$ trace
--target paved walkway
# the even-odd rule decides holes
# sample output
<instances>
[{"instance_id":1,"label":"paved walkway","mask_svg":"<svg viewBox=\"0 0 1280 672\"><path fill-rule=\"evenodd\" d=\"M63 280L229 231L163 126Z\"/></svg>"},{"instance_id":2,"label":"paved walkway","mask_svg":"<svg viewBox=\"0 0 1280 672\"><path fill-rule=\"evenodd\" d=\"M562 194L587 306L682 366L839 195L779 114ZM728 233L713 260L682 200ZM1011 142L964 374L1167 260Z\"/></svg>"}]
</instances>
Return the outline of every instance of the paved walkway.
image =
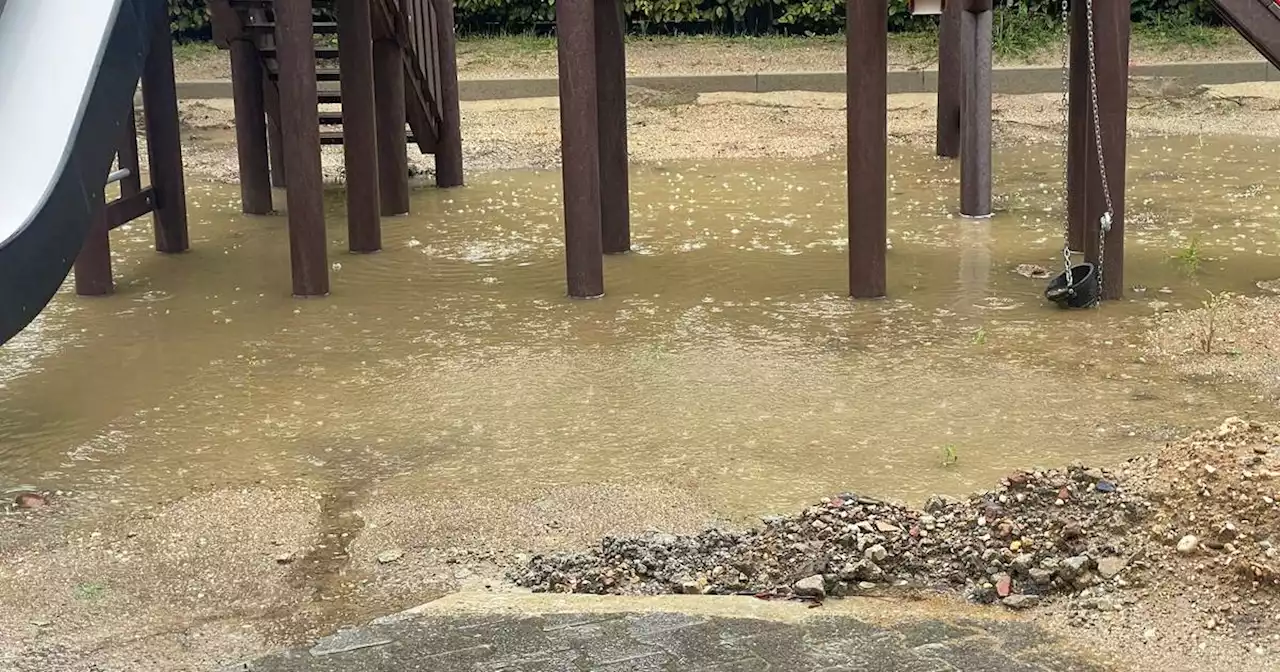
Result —
<instances>
[{"instance_id":1,"label":"paved walkway","mask_svg":"<svg viewBox=\"0 0 1280 672\"><path fill-rule=\"evenodd\" d=\"M603 613L597 610L577 613L427 613L342 632L319 641L313 647L286 652L227 669L260 672L479 672L691 671L744 672L957 672L1081 672L1109 669L1056 649L1051 637L1027 621L958 618L944 621L929 617L878 624L848 615L820 615L783 621L704 614L649 612Z\"/></svg>"}]
</instances>

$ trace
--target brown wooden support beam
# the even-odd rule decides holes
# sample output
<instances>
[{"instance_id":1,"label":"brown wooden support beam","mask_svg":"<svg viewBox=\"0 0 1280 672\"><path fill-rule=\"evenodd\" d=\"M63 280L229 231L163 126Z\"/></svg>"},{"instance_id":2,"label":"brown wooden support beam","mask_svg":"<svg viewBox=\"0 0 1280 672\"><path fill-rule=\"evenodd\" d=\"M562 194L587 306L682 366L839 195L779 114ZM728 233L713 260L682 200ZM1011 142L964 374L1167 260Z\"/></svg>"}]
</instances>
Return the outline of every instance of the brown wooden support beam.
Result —
<instances>
[{"instance_id":1,"label":"brown wooden support beam","mask_svg":"<svg viewBox=\"0 0 1280 672\"><path fill-rule=\"evenodd\" d=\"M124 135L117 151L119 169L129 170L129 175L120 180L120 191L122 196L131 196L142 190L141 182L140 159L137 138L136 115L135 110L131 107L127 115L125 124Z\"/></svg>"},{"instance_id":2,"label":"brown wooden support beam","mask_svg":"<svg viewBox=\"0 0 1280 672\"><path fill-rule=\"evenodd\" d=\"M886 295L887 177L887 26L888 0L862 0L847 4L847 88L849 271L850 293L854 298L878 298Z\"/></svg>"},{"instance_id":3,"label":"brown wooden support beam","mask_svg":"<svg viewBox=\"0 0 1280 672\"><path fill-rule=\"evenodd\" d=\"M377 122L377 136L381 215L388 216L407 214L410 210L406 132L406 102L403 50L393 38L375 39L373 48L375 93Z\"/></svg>"},{"instance_id":4,"label":"brown wooden support beam","mask_svg":"<svg viewBox=\"0 0 1280 672\"><path fill-rule=\"evenodd\" d=\"M348 235L349 249L353 252L373 252L381 249L380 202L374 74L372 19L368 0L338 0L336 4L341 75L343 138L346 184Z\"/></svg>"},{"instance_id":5,"label":"brown wooden support beam","mask_svg":"<svg viewBox=\"0 0 1280 672\"><path fill-rule=\"evenodd\" d=\"M975 219L990 217L992 213L992 10L977 12L964 12L961 18L962 30L962 58L964 65L964 90L961 120L961 215Z\"/></svg>"},{"instance_id":6,"label":"brown wooden support beam","mask_svg":"<svg viewBox=\"0 0 1280 672\"><path fill-rule=\"evenodd\" d=\"M433 0L436 11L436 49L439 62L441 118L439 136L435 152L436 182L438 187L446 188L464 185L464 179L460 105L456 51L456 39L453 0Z\"/></svg>"},{"instance_id":7,"label":"brown wooden support beam","mask_svg":"<svg viewBox=\"0 0 1280 672\"><path fill-rule=\"evenodd\" d=\"M1069 21L1068 125L1066 178L1067 184L1067 235L1070 248L1077 252L1083 251L1085 232L1084 202L1088 147L1092 143L1090 89L1084 0L1078 0L1072 3L1069 15L1063 19Z\"/></svg>"},{"instance_id":8,"label":"brown wooden support beam","mask_svg":"<svg viewBox=\"0 0 1280 672\"><path fill-rule=\"evenodd\" d=\"M74 264L74 282L77 295L84 296L101 296L113 293L114 287L110 255L109 230L107 223L105 206L100 205L94 209L90 228Z\"/></svg>"},{"instance_id":9,"label":"brown wooden support beam","mask_svg":"<svg viewBox=\"0 0 1280 672\"><path fill-rule=\"evenodd\" d=\"M277 53L280 75L278 82L284 147L284 160L288 177L287 202L293 294L297 296L326 295L329 291L326 236L323 201L323 183L321 166L311 0L275 0Z\"/></svg>"},{"instance_id":10,"label":"brown wooden support beam","mask_svg":"<svg viewBox=\"0 0 1280 672\"><path fill-rule=\"evenodd\" d=\"M154 221L156 248L159 252L174 253L186 251L189 246L187 209L186 205L180 130L169 21L165 3L156 3L152 15L147 18L151 21L152 44L143 68L142 91L151 183L156 192L156 207Z\"/></svg>"},{"instance_id":11,"label":"brown wooden support beam","mask_svg":"<svg viewBox=\"0 0 1280 672\"><path fill-rule=\"evenodd\" d=\"M963 11L961 3L954 0L945 4L939 28L936 152L938 156L953 158L960 156L960 120L964 67L961 52L961 15Z\"/></svg>"},{"instance_id":12,"label":"brown wooden support beam","mask_svg":"<svg viewBox=\"0 0 1280 672\"><path fill-rule=\"evenodd\" d=\"M106 221L107 230L113 230L125 224L151 213L155 210L156 201L154 188L149 186L135 193L113 200L105 205Z\"/></svg>"},{"instance_id":13,"label":"brown wooden support beam","mask_svg":"<svg viewBox=\"0 0 1280 672\"><path fill-rule=\"evenodd\" d=\"M1088 69L1088 26L1085 1L1075 2L1072 19L1073 84L1077 76L1076 69L1082 68L1084 94L1078 102L1073 94L1069 123L1069 173L1074 176L1071 186L1077 190L1068 204L1075 206L1070 219L1082 232L1082 247L1086 261L1097 263L1101 255L1105 262L1102 271L1103 299L1121 299L1124 291L1124 232L1130 8L1130 0L1093 1L1096 84L1098 106L1097 125L1101 130L1102 152L1112 205L1111 228L1105 237L1105 251L1100 247L1100 221L1107 208L1104 190L1103 171L1099 168L1097 134L1095 128Z\"/></svg>"},{"instance_id":14,"label":"brown wooden support beam","mask_svg":"<svg viewBox=\"0 0 1280 672\"><path fill-rule=\"evenodd\" d=\"M630 251L629 170L627 127L627 102L625 60L625 18L622 0L595 0L595 34L597 98L600 163L599 169L603 250L607 255Z\"/></svg>"},{"instance_id":15,"label":"brown wooden support beam","mask_svg":"<svg viewBox=\"0 0 1280 672\"><path fill-rule=\"evenodd\" d=\"M559 0L556 5L561 129L563 193L565 216L566 276L569 297L592 298L602 296L604 292L602 250L600 171L600 147L595 44L595 0Z\"/></svg>"},{"instance_id":16,"label":"brown wooden support beam","mask_svg":"<svg viewBox=\"0 0 1280 672\"><path fill-rule=\"evenodd\" d=\"M263 69L257 48L249 35L232 38L229 43L233 99L242 211L248 214L269 214L273 209L269 161Z\"/></svg>"}]
</instances>

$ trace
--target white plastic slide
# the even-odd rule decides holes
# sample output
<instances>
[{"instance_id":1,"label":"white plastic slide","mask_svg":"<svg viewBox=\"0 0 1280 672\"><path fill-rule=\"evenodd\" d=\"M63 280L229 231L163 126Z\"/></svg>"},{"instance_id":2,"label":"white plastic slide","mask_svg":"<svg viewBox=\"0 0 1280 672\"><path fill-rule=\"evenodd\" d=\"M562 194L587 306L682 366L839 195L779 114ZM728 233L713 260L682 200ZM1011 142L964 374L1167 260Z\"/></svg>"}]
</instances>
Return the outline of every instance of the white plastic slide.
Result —
<instances>
[{"instance_id":1,"label":"white plastic slide","mask_svg":"<svg viewBox=\"0 0 1280 672\"><path fill-rule=\"evenodd\" d=\"M34 319L64 281L82 245L95 209L102 206L108 173L133 98L154 29L167 25L166 0L0 0L0 147L5 151L0 163L0 343L4 343Z\"/></svg>"}]
</instances>

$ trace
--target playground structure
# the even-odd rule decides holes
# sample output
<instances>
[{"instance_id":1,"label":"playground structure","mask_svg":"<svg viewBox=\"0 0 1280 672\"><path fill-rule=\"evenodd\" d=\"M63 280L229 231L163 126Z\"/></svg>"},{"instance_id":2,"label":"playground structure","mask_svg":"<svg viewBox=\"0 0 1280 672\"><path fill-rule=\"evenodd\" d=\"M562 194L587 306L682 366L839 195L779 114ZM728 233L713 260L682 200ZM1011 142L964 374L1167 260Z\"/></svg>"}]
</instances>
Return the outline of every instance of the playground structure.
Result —
<instances>
[{"instance_id":1,"label":"playground structure","mask_svg":"<svg viewBox=\"0 0 1280 672\"><path fill-rule=\"evenodd\" d=\"M77 293L95 296L112 292L108 231L148 213L154 214L157 251L173 254L188 249L186 204L166 0L104 0L86 13L72 0L9 0L0 4L0 64L40 62L43 68L0 67L0 129L18 152L42 161L5 163L6 211L0 217L0 343L15 335L45 306L75 261ZM211 0L216 40L231 56L243 212L254 215L273 211L272 184L286 189L293 293L300 296L324 295L329 289L320 153L323 143L344 146L349 250L373 253L381 247L380 217L409 212L407 144L436 156L436 185L449 188L464 183L452 0L331 0L333 21L316 21L312 0ZM570 297L590 298L604 293L602 256L630 250L624 23L621 0L559 0L557 18L567 288ZM1063 52L1066 220L1063 252L1068 270L1081 253L1105 300L1123 295L1125 153L1130 0L1073 0L1068 11L1069 52ZM849 2L847 17L849 294L856 299L886 294L887 0ZM921 1L913 9L942 14L938 80L937 154L961 160L960 214L978 218L991 216L991 0ZM1218 11L1273 64L1280 68L1280 0L1214 0ZM28 35L56 34L63 21L79 30L78 47L62 62L30 58ZM152 184L141 186L132 96L140 79ZM103 204L103 184L119 181L121 197ZM341 112L319 109L339 103Z\"/></svg>"},{"instance_id":2,"label":"playground structure","mask_svg":"<svg viewBox=\"0 0 1280 672\"><path fill-rule=\"evenodd\" d=\"M626 202L625 104L617 93L623 85L624 59L618 4L612 0L559 0L557 14L564 177L567 277L570 297L587 298L603 295L604 285L600 256L629 250ZM1109 279L1102 289L1103 298L1120 298L1123 286L1124 155L1127 118L1127 86L1130 7L1128 0L1076 0L1070 8L1069 98L1066 183L1069 229L1065 251L1078 250ZM869 0L847 3L847 74L849 293L853 298L879 298L886 294L888 0ZM961 159L961 214L972 218L991 216L991 41L993 2L988 0L933 1L913 5L920 13L943 13L939 65L938 154Z\"/></svg>"},{"instance_id":3,"label":"playground structure","mask_svg":"<svg viewBox=\"0 0 1280 672\"><path fill-rule=\"evenodd\" d=\"M452 0L335 0L331 6L335 21L315 21L310 0L211 0L216 44L230 52L242 205L246 214L267 214L273 210L271 185L283 186L287 192L293 293L298 296L326 295L329 291L320 145L339 144L344 148L349 250L364 254L381 249L380 217L407 214L410 209L407 143L412 143L424 154L435 154L437 186L451 187L463 185L462 155ZM325 46L315 37L337 34L337 47ZM317 67L317 59L336 59L339 67ZM341 104L340 112L320 112L318 105ZM321 82L339 82L339 90L319 91Z\"/></svg>"}]
</instances>

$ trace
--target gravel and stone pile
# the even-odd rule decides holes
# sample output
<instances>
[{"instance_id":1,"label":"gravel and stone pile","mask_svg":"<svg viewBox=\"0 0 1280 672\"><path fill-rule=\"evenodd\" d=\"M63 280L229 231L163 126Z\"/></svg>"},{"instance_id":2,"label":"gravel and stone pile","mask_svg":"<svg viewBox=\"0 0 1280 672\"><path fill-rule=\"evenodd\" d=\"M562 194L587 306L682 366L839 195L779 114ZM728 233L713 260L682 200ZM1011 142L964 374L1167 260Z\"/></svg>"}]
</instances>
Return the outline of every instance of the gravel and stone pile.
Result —
<instances>
[{"instance_id":1,"label":"gravel and stone pile","mask_svg":"<svg viewBox=\"0 0 1280 672\"><path fill-rule=\"evenodd\" d=\"M515 582L538 591L605 593L764 593L819 598L892 588L964 589L972 598L989 602L999 599L1012 608L1031 606L1042 594L1078 588L1117 578L1134 553L1124 545L1125 532L1150 516L1148 504L1126 493L1113 473L1076 465L1064 470L1014 472L993 491L978 493L965 500L934 496L922 511L848 493L826 499L797 515L765 518L761 527L743 531L710 529L689 537L656 533L626 538L608 537L592 552L538 556L516 572Z\"/></svg>"},{"instance_id":2,"label":"gravel and stone pile","mask_svg":"<svg viewBox=\"0 0 1280 672\"><path fill-rule=\"evenodd\" d=\"M1168 445L1154 454L1130 460L1117 472L1075 464L1063 470L1015 471L994 488L960 500L935 495L921 510L847 493L826 499L796 515L765 518L762 525L748 530L711 529L683 536L652 532L636 537L605 537L596 550L536 556L513 572L513 580L535 591L631 594L677 593L774 595L814 599L907 589L959 592L978 602L998 602L1014 610L1028 607L1051 595L1071 596L1082 610L1118 611L1153 589L1152 581L1186 581L1189 573L1236 585L1230 600L1262 606L1273 603L1268 591L1277 586L1276 542L1280 542L1280 431L1233 417L1220 427Z\"/></svg>"}]
</instances>

